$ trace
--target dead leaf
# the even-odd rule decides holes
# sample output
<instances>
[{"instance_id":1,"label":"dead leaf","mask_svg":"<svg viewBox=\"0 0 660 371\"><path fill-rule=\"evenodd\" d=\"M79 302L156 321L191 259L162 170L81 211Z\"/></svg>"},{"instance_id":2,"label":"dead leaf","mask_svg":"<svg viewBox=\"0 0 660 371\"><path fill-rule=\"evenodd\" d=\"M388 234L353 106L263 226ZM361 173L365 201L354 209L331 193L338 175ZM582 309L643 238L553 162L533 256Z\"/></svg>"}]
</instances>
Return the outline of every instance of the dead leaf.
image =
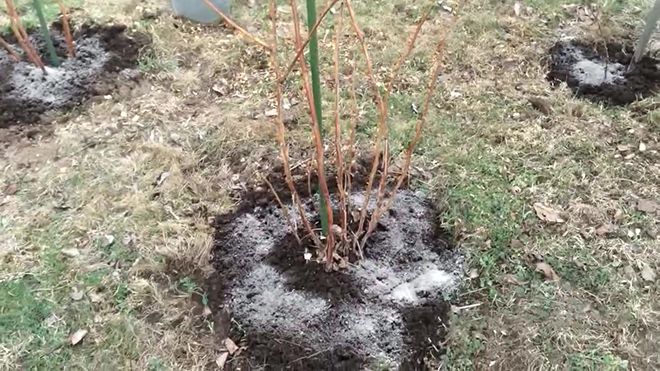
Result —
<instances>
[{"instance_id":1,"label":"dead leaf","mask_svg":"<svg viewBox=\"0 0 660 371\"><path fill-rule=\"evenodd\" d=\"M154 183L155 186L161 186L167 178L171 175L170 172L165 171L160 174Z\"/></svg>"},{"instance_id":2,"label":"dead leaf","mask_svg":"<svg viewBox=\"0 0 660 371\"><path fill-rule=\"evenodd\" d=\"M10 184L5 188L4 193L7 195L14 195L16 194L18 189L16 184Z\"/></svg>"},{"instance_id":3,"label":"dead leaf","mask_svg":"<svg viewBox=\"0 0 660 371\"><path fill-rule=\"evenodd\" d=\"M641 199L639 199L636 206L637 210L642 212L649 213L654 213L658 210L660 210L660 205L657 203L651 200Z\"/></svg>"},{"instance_id":4,"label":"dead leaf","mask_svg":"<svg viewBox=\"0 0 660 371\"><path fill-rule=\"evenodd\" d=\"M226 90L224 86L218 84L214 84L211 89L216 93L221 96L226 95Z\"/></svg>"},{"instance_id":5,"label":"dead leaf","mask_svg":"<svg viewBox=\"0 0 660 371\"><path fill-rule=\"evenodd\" d=\"M624 273L626 276L628 278L632 280L633 279L637 276L636 275L634 268L630 265L626 265L628 266L624 267Z\"/></svg>"},{"instance_id":6,"label":"dead leaf","mask_svg":"<svg viewBox=\"0 0 660 371\"><path fill-rule=\"evenodd\" d=\"M238 350L238 346L229 338L226 338L224 341L224 345L227 351L232 355Z\"/></svg>"},{"instance_id":7,"label":"dead leaf","mask_svg":"<svg viewBox=\"0 0 660 371\"><path fill-rule=\"evenodd\" d=\"M479 277L479 271L476 269L472 269L468 274L469 278L471 279L475 279Z\"/></svg>"},{"instance_id":8,"label":"dead leaf","mask_svg":"<svg viewBox=\"0 0 660 371\"><path fill-rule=\"evenodd\" d=\"M656 274L652 268L647 264L644 264L641 271L641 275L644 280L648 282L655 282L656 278Z\"/></svg>"},{"instance_id":9,"label":"dead leaf","mask_svg":"<svg viewBox=\"0 0 660 371\"><path fill-rule=\"evenodd\" d=\"M546 115L550 115L553 112L551 104L547 99L540 97L531 97L527 99L531 104L533 108L537 110Z\"/></svg>"},{"instance_id":10,"label":"dead leaf","mask_svg":"<svg viewBox=\"0 0 660 371\"><path fill-rule=\"evenodd\" d=\"M88 330L84 329L79 329L71 335L69 339L71 345L75 345L79 344L88 333Z\"/></svg>"},{"instance_id":11,"label":"dead leaf","mask_svg":"<svg viewBox=\"0 0 660 371\"><path fill-rule=\"evenodd\" d=\"M82 300L84 296L84 291L80 290L76 287L74 287L69 295L72 300L77 301Z\"/></svg>"},{"instance_id":12,"label":"dead leaf","mask_svg":"<svg viewBox=\"0 0 660 371\"><path fill-rule=\"evenodd\" d=\"M616 226L615 226L611 224L603 224L595 230L596 235L601 236L605 236L616 231Z\"/></svg>"},{"instance_id":13,"label":"dead leaf","mask_svg":"<svg viewBox=\"0 0 660 371\"><path fill-rule=\"evenodd\" d=\"M566 221L561 217L560 212L542 203L535 203L533 206L537 215L539 219L551 223L563 223Z\"/></svg>"},{"instance_id":14,"label":"dead leaf","mask_svg":"<svg viewBox=\"0 0 660 371\"><path fill-rule=\"evenodd\" d=\"M510 247L513 249L518 250L522 249L524 246L523 242L517 239L512 239L510 243Z\"/></svg>"},{"instance_id":15,"label":"dead leaf","mask_svg":"<svg viewBox=\"0 0 660 371\"><path fill-rule=\"evenodd\" d=\"M508 274L504 276L503 281L504 282L508 284L521 285L526 284L526 282L522 282L519 280L518 280L516 276L512 274Z\"/></svg>"},{"instance_id":16,"label":"dead leaf","mask_svg":"<svg viewBox=\"0 0 660 371\"><path fill-rule=\"evenodd\" d=\"M226 362L227 362L229 355L230 354L226 352L222 352L216 359L216 363L220 370L223 370Z\"/></svg>"},{"instance_id":17,"label":"dead leaf","mask_svg":"<svg viewBox=\"0 0 660 371\"><path fill-rule=\"evenodd\" d=\"M538 262L537 264L536 262L536 267L535 271L543 274L544 276L547 280L555 281L559 281L560 279L559 277L554 270L550 265L544 262Z\"/></svg>"},{"instance_id":18,"label":"dead leaf","mask_svg":"<svg viewBox=\"0 0 660 371\"><path fill-rule=\"evenodd\" d=\"M102 301L103 301L103 296L94 292L91 292L88 294L91 302L94 303L98 303Z\"/></svg>"},{"instance_id":19,"label":"dead leaf","mask_svg":"<svg viewBox=\"0 0 660 371\"><path fill-rule=\"evenodd\" d=\"M516 1L513 8L515 16L519 18L522 12L522 5L520 1Z\"/></svg>"},{"instance_id":20,"label":"dead leaf","mask_svg":"<svg viewBox=\"0 0 660 371\"><path fill-rule=\"evenodd\" d=\"M614 213L613 217L616 222L620 222L623 220L624 216L624 214L622 210L618 209L616 209Z\"/></svg>"},{"instance_id":21,"label":"dead leaf","mask_svg":"<svg viewBox=\"0 0 660 371\"><path fill-rule=\"evenodd\" d=\"M206 305L205 305L203 309L202 315L205 317L208 317L213 314L212 313L211 309Z\"/></svg>"},{"instance_id":22,"label":"dead leaf","mask_svg":"<svg viewBox=\"0 0 660 371\"><path fill-rule=\"evenodd\" d=\"M62 249L61 252L64 255L68 257L76 257L80 255L80 251L78 249L74 248L65 248L67 249Z\"/></svg>"}]
</instances>

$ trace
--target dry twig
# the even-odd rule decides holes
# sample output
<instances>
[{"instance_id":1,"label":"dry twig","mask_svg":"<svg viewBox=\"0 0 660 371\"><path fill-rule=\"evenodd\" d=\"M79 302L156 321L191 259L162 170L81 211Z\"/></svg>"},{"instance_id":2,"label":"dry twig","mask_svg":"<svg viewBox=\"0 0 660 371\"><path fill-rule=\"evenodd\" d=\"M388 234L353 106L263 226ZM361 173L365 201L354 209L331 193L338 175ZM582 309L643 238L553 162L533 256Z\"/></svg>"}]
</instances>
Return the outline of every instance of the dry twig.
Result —
<instances>
[{"instance_id":1,"label":"dry twig","mask_svg":"<svg viewBox=\"0 0 660 371\"><path fill-rule=\"evenodd\" d=\"M345 188L344 173L344 161L341 148L342 140L340 121L339 93L340 89L339 68L339 54L341 39L341 35L343 31L343 8L339 11L337 26L335 31L334 50L334 68L333 72L334 76L335 91L334 104L334 129L335 151L335 161L337 185L339 196L339 204L341 216L341 226L342 230L341 234L342 240L346 240L347 232L347 211L346 207L347 191L351 191Z\"/></svg>"},{"instance_id":2,"label":"dry twig","mask_svg":"<svg viewBox=\"0 0 660 371\"><path fill-rule=\"evenodd\" d=\"M16 62L20 61L20 57L18 55L8 43L1 37L0 38L0 45L6 50L10 57L14 62Z\"/></svg>"},{"instance_id":3,"label":"dry twig","mask_svg":"<svg viewBox=\"0 0 660 371\"><path fill-rule=\"evenodd\" d=\"M361 235L367 215L367 210L371 195L373 185L380 162L380 158L383 152L383 144L387 139L388 134L387 121L387 111L384 105L384 101L379 89L374 75L372 62L365 42L364 35L359 26L350 0L345 0L344 4L347 8L350 18L352 27L358 39L362 53L365 59L367 76L375 97L379 113L378 128L376 137L374 140L373 161L365 191L365 199L361 211L360 220L356 234ZM386 178L388 175L384 172L381 176Z\"/></svg>"},{"instance_id":4,"label":"dry twig","mask_svg":"<svg viewBox=\"0 0 660 371\"><path fill-rule=\"evenodd\" d=\"M63 31L65 38L69 58L75 58L76 55L75 50L75 44L72 35L70 27L69 20L68 11L62 0L57 0L60 10L62 17L62 23Z\"/></svg>"},{"instance_id":5,"label":"dry twig","mask_svg":"<svg viewBox=\"0 0 660 371\"><path fill-rule=\"evenodd\" d=\"M367 230L361 241L361 248L363 248L384 212L390 208L397 192L400 188L409 173L412 159L413 152L421 138L428 114L432 98L437 85L438 77L442 64L448 32L445 32L441 37L436 47L434 65L427 84L426 95L420 115L415 128L415 133L413 138L407 148L404 157L404 165L390 196L385 202L385 204L375 210L373 214ZM456 20L455 16L452 23L447 29L451 31Z\"/></svg>"},{"instance_id":6,"label":"dry twig","mask_svg":"<svg viewBox=\"0 0 660 371\"><path fill-rule=\"evenodd\" d=\"M326 210L319 210L319 213L326 213L329 227L333 227L333 217L331 200L325 175L324 162L324 149L318 124L309 75L305 60L302 58L298 58L300 67L304 93L308 102L312 124L312 135L315 148L315 154L320 192L325 201ZM294 30L294 36L296 48L300 48L302 44L302 40L296 1L292 0L290 2L292 13ZM328 233L326 244L326 269L331 269L333 264L333 257L335 245L333 233Z\"/></svg>"},{"instance_id":7,"label":"dry twig","mask_svg":"<svg viewBox=\"0 0 660 371\"><path fill-rule=\"evenodd\" d=\"M282 86L278 78L281 73L277 53L278 48L277 27L277 8L275 0L270 0L270 16L273 28L273 44L270 50L271 62L276 78L276 102L277 115L276 119L277 123L277 138L280 148L280 153L283 163L285 175L285 180L292 196L292 201L298 211L303 224L309 235L317 245L322 244L314 231L306 215L295 187L293 180L289 158L288 147L285 134L286 130L284 123L282 108ZM296 231L294 231L299 243L300 241ZM269 185L276 196L275 190ZM285 210L284 206L281 207ZM291 220L288 216L287 219Z\"/></svg>"},{"instance_id":8,"label":"dry twig","mask_svg":"<svg viewBox=\"0 0 660 371\"><path fill-rule=\"evenodd\" d=\"M26 54L29 60L38 67L45 73L46 73L45 65L44 64L34 48L31 44L28 36L20 21L20 19L15 7L13 0L5 0L7 11L11 24L11 28L19 44Z\"/></svg>"},{"instance_id":9,"label":"dry twig","mask_svg":"<svg viewBox=\"0 0 660 371\"><path fill-rule=\"evenodd\" d=\"M271 50L271 46L262 40L257 37L253 35L235 22L227 16L210 1L208 0L203 0L206 5L220 16L224 21L228 25L238 31L251 41L255 43L268 50Z\"/></svg>"},{"instance_id":10,"label":"dry twig","mask_svg":"<svg viewBox=\"0 0 660 371\"><path fill-rule=\"evenodd\" d=\"M305 41L297 50L294 58L289 64L287 68L278 81L283 82L288 76L298 61L298 60L311 40L311 37L325 18L334 5L341 0L330 0L329 2L321 13L316 22L309 32L310 37L308 37Z\"/></svg>"}]
</instances>

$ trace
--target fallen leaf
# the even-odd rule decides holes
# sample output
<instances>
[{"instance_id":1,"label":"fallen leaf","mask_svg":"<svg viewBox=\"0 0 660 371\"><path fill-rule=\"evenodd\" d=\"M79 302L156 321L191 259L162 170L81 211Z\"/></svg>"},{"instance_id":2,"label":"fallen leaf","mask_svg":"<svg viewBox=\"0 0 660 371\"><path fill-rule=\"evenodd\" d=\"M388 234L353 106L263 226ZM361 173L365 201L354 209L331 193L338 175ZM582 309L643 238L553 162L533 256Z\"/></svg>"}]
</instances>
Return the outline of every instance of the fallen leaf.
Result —
<instances>
[{"instance_id":1,"label":"fallen leaf","mask_svg":"<svg viewBox=\"0 0 660 371\"><path fill-rule=\"evenodd\" d=\"M656 274L652 268L647 264L644 264L641 271L641 275L644 280L648 282L655 282L656 278Z\"/></svg>"},{"instance_id":2,"label":"fallen leaf","mask_svg":"<svg viewBox=\"0 0 660 371\"><path fill-rule=\"evenodd\" d=\"M624 273L628 279L633 279L637 276L636 275L634 268L630 265L626 265L628 266L624 267Z\"/></svg>"},{"instance_id":3,"label":"fallen leaf","mask_svg":"<svg viewBox=\"0 0 660 371\"><path fill-rule=\"evenodd\" d=\"M229 355L230 354L226 352L222 352L216 359L216 363L220 370L223 370L226 362L228 359Z\"/></svg>"},{"instance_id":4,"label":"fallen leaf","mask_svg":"<svg viewBox=\"0 0 660 371\"><path fill-rule=\"evenodd\" d=\"M596 235L601 236L605 236L616 231L616 226L615 226L611 224L603 224L595 230Z\"/></svg>"},{"instance_id":5,"label":"fallen leaf","mask_svg":"<svg viewBox=\"0 0 660 371\"><path fill-rule=\"evenodd\" d=\"M549 115L553 112L552 107L550 103L547 99L540 97L530 97L532 98L528 98L528 100L531 104L533 108L537 110L546 115Z\"/></svg>"},{"instance_id":6,"label":"fallen leaf","mask_svg":"<svg viewBox=\"0 0 660 371\"><path fill-rule=\"evenodd\" d=\"M156 186L161 186L164 182L170 175L170 172L164 171L166 172L163 172L159 175L154 184Z\"/></svg>"},{"instance_id":7,"label":"fallen leaf","mask_svg":"<svg viewBox=\"0 0 660 371\"><path fill-rule=\"evenodd\" d=\"M476 269L472 269L468 274L469 278L471 279L475 279L479 277L479 271Z\"/></svg>"},{"instance_id":8,"label":"fallen leaf","mask_svg":"<svg viewBox=\"0 0 660 371\"><path fill-rule=\"evenodd\" d=\"M61 319L54 313L53 313L43 321L43 324L48 327L54 327L54 325Z\"/></svg>"},{"instance_id":9,"label":"fallen leaf","mask_svg":"<svg viewBox=\"0 0 660 371\"><path fill-rule=\"evenodd\" d=\"M523 242L517 239L512 239L510 243L510 247L513 249L518 250L522 249L524 246Z\"/></svg>"},{"instance_id":10,"label":"fallen leaf","mask_svg":"<svg viewBox=\"0 0 660 371\"><path fill-rule=\"evenodd\" d=\"M649 213L654 213L658 210L660 210L660 205L657 203L651 200L641 199L639 199L636 206L637 210L642 212Z\"/></svg>"},{"instance_id":11,"label":"fallen leaf","mask_svg":"<svg viewBox=\"0 0 660 371\"><path fill-rule=\"evenodd\" d=\"M7 195L14 195L16 194L18 189L16 184L10 184L5 188L4 193Z\"/></svg>"},{"instance_id":12,"label":"fallen leaf","mask_svg":"<svg viewBox=\"0 0 660 371\"><path fill-rule=\"evenodd\" d=\"M550 265L544 262L538 262L537 264L536 262L536 267L535 271L543 274L546 279L548 280L555 281L559 281L559 277L554 270Z\"/></svg>"},{"instance_id":13,"label":"fallen leaf","mask_svg":"<svg viewBox=\"0 0 660 371\"><path fill-rule=\"evenodd\" d=\"M563 223L566 221L560 216L560 212L542 203L535 203L533 206L538 217L540 219L547 222L554 223Z\"/></svg>"},{"instance_id":14,"label":"fallen leaf","mask_svg":"<svg viewBox=\"0 0 660 371\"><path fill-rule=\"evenodd\" d=\"M103 300L103 296L94 292L91 292L88 294L91 302L94 303L98 303L102 301Z\"/></svg>"},{"instance_id":15,"label":"fallen leaf","mask_svg":"<svg viewBox=\"0 0 660 371\"><path fill-rule=\"evenodd\" d=\"M211 89L216 93L221 96L226 94L226 91L224 87L218 84L214 84Z\"/></svg>"},{"instance_id":16,"label":"fallen leaf","mask_svg":"<svg viewBox=\"0 0 660 371\"><path fill-rule=\"evenodd\" d=\"M526 282L522 282L519 280L518 280L516 276L512 274L508 274L504 276L503 281L508 284L521 285L526 284Z\"/></svg>"},{"instance_id":17,"label":"fallen leaf","mask_svg":"<svg viewBox=\"0 0 660 371\"><path fill-rule=\"evenodd\" d=\"M206 305L205 305L203 309L202 315L205 317L209 317L212 313L211 309Z\"/></svg>"},{"instance_id":18,"label":"fallen leaf","mask_svg":"<svg viewBox=\"0 0 660 371\"><path fill-rule=\"evenodd\" d=\"M76 345L82 341L84 337L88 334L88 330L84 329L79 329L71 335L69 339L71 345Z\"/></svg>"},{"instance_id":19,"label":"fallen leaf","mask_svg":"<svg viewBox=\"0 0 660 371\"><path fill-rule=\"evenodd\" d=\"M77 301L82 300L84 296L84 291L80 290L76 287L74 287L69 295L72 300Z\"/></svg>"},{"instance_id":20,"label":"fallen leaf","mask_svg":"<svg viewBox=\"0 0 660 371\"><path fill-rule=\"evenodd\" d=\"M227 351L232 355L238 350L238 346L229 338L226 338L224 341L224 345Z\"/></svg>"},{"instance_id":21,"label":"fallen leaf","mask_svg":"<svg viewBox=\"0 0 660 371\"><path fill-rule=\"evenodd\" d=\"M618 209L615 210L613 217L616 222L619 222L623 220L624 218L624 214L622 210Z\"/></svg>"},{"instance_id":22,"label":"fallen leaf","mask_svg":"<svg viewBox=\"0 0 660 371\"><path fill-rule=\"evenodd\" d=\"M520 1L516 1L513 8L515 16L519 17L521 15L522 11L522 5Z\"/></svg>"},{"instance_id":23,"label":"fallen leaf","mask_svg":"<svg viewBox=\"0 0 660 371\"><path fill-rule=\"evenodd\" d=\"M65 248L67 249L62 249L61 252L64 255L68 257L76 257L80 255L80 251L78 249L74 248Z\"/></svg>"}]
</instances>

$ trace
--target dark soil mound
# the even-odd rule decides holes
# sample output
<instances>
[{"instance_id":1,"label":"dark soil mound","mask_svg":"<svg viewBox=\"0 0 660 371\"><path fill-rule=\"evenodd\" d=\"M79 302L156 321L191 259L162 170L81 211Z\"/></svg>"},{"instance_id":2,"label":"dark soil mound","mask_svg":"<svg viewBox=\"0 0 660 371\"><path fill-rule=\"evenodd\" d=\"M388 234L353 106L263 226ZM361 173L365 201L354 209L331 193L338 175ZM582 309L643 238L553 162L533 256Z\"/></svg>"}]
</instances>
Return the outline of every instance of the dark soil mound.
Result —
<instances>
[{"instance_id":1,"label":"dark soil mound","mask_svg":"<svg viewBox=\"0 0 660 371\"><path fill-rule=\"evenodd\" d=\"M41 115L53 110L69 109L79 104L91 95L106 95L120 84L137 78L139 74L135 70L140 50L150 41L145 35L128 35L124 25L114 25L104 26L89 24L78 27L74 34L76 49L76 58L67 59L66 43L61 32L61 23L52 26L51 35L60 58L61 65L57 67L48 66L46 74L25 59L15 64L4 49L0 48L0 128L16 125L30 125L39 123ZM38 50L44 62L48 62L45 42L36 30L30 33L31 42ZM21 52L12 35L2 35L7 41L14 44L14 50Z\"/></svg>"},{"instance_id":2,"label":"dark soil mound","mask_svg":"<svg viewBox=\"0 0 660 371\"><path fill-rule=\"evenodd\" d=\"M449 307L443 296L454 290L460 281L463 261L461 254L450 246L447 236L437 226L437 212L422 194L406 190L399 192L390 213L384 218L365 249L365 258L343 270L327 273L321 264L305 258L306 246L300 246L289 231L281 210L272 203L261 202L265 196L246 197L249 201L238 208L238 212L217 217L214 255L215 275L209 280L208 291L213 312L219 314L215 322L225 325L217 331L220 337L228 336L246 346L247 350L227 363L229 369L300 370L357 370L365 368L415 370L424 369L427 356L442 353ZM359 204L363 197L361 192L351 194L352 204ZM309 198L305 204L311 219L313 203ZM297 215L289 205L289 215Z\"/></svg>"},{"instance_id":3,"label":"dark soil mound","mask_svg":"<svg viewBox=\"0 0 660 371\"><path fill-rule=\"evenodd\" d=\"M615 105L623 105L631 103L639 99L655 94L660 84L660 71L657 66L660 61L645 55L640 63L629 69L633 53L633 47L628 45L613 43L605 44L592 44L576 40L558 42L549 51L551 59L550 66L550 71L547 77L551 83L566 82L576 95L585 97L594 101L604 102Z\"/></svg>"}]
</instances>

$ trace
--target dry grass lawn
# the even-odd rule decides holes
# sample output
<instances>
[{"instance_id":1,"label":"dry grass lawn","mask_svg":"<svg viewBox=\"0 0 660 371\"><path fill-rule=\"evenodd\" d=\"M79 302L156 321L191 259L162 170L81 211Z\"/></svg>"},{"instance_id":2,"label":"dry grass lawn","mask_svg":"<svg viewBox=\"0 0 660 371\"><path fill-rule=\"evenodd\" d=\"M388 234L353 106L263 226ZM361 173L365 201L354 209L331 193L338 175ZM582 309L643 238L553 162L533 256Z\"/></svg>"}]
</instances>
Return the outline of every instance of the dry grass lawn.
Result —
<instances>
[{"instance_id":1,"label":"dry grass lawn","mask_svg":"<svg viewBox=\"0 0 660 371\"><path fill-rule=\"evenodd\" d=\"M447 369L533 369L650 370L660 368L660 312L656 274L660 272L660 213L639 208L640 199L660 203L660 112L656 97L625 107L608 107L575 98L565 86L553 90L545 80L547 51L563 34L598 41L629 39L640 29L648 1L596 0L592 6L578 6L563 0L525 0L516 15L513 1L466 1L463 6L444 1L461 14L449 43L444 68L425 138L415 157L418 187L426 188L446 213L444 222L470 260L463 291L450 299L455 307L445 357L436 362ZM221 347L213 335L213 324L202 315L212 229L208 219L232 207L242 186L269 170L276 155L273 122L263 113L272 108L267 55L223 27L202 27L173 18L161 2L83 0L78 17L129 24L133 30L152 34L154 46L143 54L140 67L146 77L137 88L96 100L60 117L32 140L5 130L0 159L0 369L185 369L213 369ZM417 3L403 0L354 1L369 39L378 74L385 76L421 9ZM442 11L433 18L420 45L404 68L392 99L394 147L404 145L416 118L410 106L421 102L433 37L447 25L448 15ZM251 8L246 1L235 1L236 18L253 32L267 38L267 2L257 0ZM376 116L365 81L359 81L361 138L366 144ZM288 110L292 141L306 147L308 121L298 105ZM542 204L558 212L564 222L552 223L538 219L534 205ZM542 114L528 102L531 97L542 97L552 110ZM81 344L70 347L68 337L80 328L89 331ZM331 38L321 31L323 60L330 61ZM552 282L536 269L542 260L559 278ZM286 93L290 101L302 100L293 82Z\"/></svg>"}]
</instances>

